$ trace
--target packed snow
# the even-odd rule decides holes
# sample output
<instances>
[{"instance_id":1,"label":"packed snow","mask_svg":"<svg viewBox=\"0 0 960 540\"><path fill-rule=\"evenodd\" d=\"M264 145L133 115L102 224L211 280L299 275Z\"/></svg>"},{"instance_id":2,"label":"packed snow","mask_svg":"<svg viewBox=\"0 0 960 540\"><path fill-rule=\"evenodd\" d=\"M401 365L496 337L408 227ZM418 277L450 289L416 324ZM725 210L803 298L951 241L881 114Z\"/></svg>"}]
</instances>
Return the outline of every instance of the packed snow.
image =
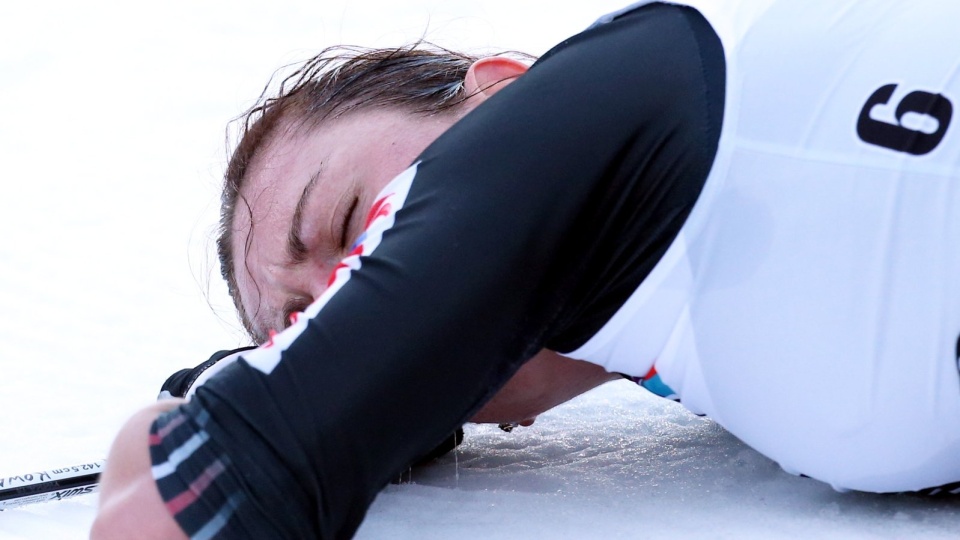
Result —
<instances>
[{"instance_id":1,"label":"packed snow","mask_svg":"<svg viewBox=\"0 0 960 540\"><path fill-rule=\"evenodd\" d=\"M506 48L538 53L621 4L610 0L564 5L543 1L329 1L175 0L151 4L94 0L83 2L8 2L0 11L0 157L3 198L0 216L0 378L0 477L102 460L116 431L132 412L153 400L167 374L204 360L213 351L245 344L218 276L210 245L216 217L218 181L225 162L224 125L254 100L273 70L338 42L388 47L423 37L448 47L484 51ZM534 426L505 433L493 426L467 426L465 443L456 451L387 487L370 510L357 538L955 538L960 530L960 502L838 492L816 481L790 476L711 422L623 381L604 386L540 417ZM84 539L95 512L95 495L0 512L0 540Z\"/></svg>"}]
</instances>

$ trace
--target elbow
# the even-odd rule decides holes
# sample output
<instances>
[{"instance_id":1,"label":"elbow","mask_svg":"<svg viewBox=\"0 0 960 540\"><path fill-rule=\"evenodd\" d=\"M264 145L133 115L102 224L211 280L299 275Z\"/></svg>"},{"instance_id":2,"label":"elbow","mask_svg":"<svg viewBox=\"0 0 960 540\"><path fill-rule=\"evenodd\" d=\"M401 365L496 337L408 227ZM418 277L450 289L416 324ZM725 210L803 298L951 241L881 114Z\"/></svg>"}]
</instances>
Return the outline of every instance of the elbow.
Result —
<instances>
[{"instance_id":1,"label":"elbow","mask_svg":"<svg viewBox=\"0 0 960 540\"><path fill-rule=\"evenodd\" d=\"M114 540L122 538L135 538L136 536L129 535L123 536L124 532L120 530L119 524L112 513L104 512L102 506L98 511L90 530L89 536L90 540Z\"/></svg>"},{"instance_id":2,"label":"elbow","mask_svg":"<svg viewBox=\"0 0 960 540\"><path fill-rule=\"evenodd\" d=\"M129 539L158 540L187 539L167 510L153 479L149 454L148 437L150 425L159 414L180 404L182 400L172 400L155 404L135 414L123 427L118 434L109 453L106 467L101 477L99 507L90 531L90 540L112 540Z\"/></svg>"}]
</instances>

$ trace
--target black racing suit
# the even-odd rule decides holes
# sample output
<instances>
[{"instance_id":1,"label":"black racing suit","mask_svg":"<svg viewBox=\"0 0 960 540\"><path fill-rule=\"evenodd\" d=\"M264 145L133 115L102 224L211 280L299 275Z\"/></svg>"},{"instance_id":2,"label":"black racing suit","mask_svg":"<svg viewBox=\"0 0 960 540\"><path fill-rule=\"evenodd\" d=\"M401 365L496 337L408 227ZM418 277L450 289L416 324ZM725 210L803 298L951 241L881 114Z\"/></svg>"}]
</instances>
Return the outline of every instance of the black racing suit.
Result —
<instances>
[{"instance_id":1,"label":"black racing suit","mask_svg":"<svg viewBox=\"0 0 960 540\"><path fill-rule=\"evenodd\" d=\"M654 3L561 42L522 76L452 127L422 153L408 197L379 246L311 321L268 376L240 360L199 388L191 402L157 420L152 428L151 453L162 496L179 523L192 538L340 538L352 536L379 490L415 459L467 420L524 362L543 348L566 352L580 346L599 330L648 274L678 232L700 193L716 153L723 112L725 67L721 43L704 18L691 8Z\"/></svg>"}]
</instances>

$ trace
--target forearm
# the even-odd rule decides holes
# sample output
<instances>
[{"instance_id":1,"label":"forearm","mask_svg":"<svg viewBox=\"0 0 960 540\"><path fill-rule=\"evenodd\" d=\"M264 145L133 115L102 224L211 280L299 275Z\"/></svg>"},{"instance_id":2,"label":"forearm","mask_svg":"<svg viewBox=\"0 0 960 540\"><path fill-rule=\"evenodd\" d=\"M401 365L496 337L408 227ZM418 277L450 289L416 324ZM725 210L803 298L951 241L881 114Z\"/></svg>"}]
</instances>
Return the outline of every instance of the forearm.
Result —
<instances>
[{"instance_id":1,"label":"forearm","mask_svg":"<svg viewBox=\"0 0 960 540\"><path fill-rule=\"evenodd\" d=\"M490 400L471 418L471 422L480 423L513 423L527 426L539 415L604 383L621 378L619 374L609 373L601 366L565 357L556 352L544 349L523 365L495 396Z\"/></svg>"},{"instance_id":2,"label":"forearm","mask_svg":"<svg viewBox=\"0 0 960 540\"><path fill-rule=\"evenodd\" d=\"M156 539L185 539L186 537L169 513L163 503L151 472L148 436L150 425L158 415L183 403L179 398L156 403L138 412L123 426L112 445L101 480L99 508L90 535L91 540L104 540L137 538L145 540Z\"/></svg>"}]
</instances>

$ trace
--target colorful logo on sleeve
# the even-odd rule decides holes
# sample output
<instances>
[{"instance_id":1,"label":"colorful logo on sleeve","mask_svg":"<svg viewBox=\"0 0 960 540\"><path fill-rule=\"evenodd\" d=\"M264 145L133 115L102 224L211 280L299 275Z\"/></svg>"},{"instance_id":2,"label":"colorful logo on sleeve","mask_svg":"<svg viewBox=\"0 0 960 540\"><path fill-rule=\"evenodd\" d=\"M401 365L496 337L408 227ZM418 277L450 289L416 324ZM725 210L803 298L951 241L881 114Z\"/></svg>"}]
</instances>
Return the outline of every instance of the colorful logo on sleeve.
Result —
<instances>
[{"instance_id":1,"label":"colorful logo on sleeve","mask_svg":"<svg viewBox=\"0 0 960 540\"><path fill-rule=\"evenodd\" d=\"M664 383L655 368L651 368L649 372L644 377L631 377L630 379L642 387L654 394L664 398L679 401L679 396L668 386Z\"/></svg>"},{"instance_id":2,"label":"colorful logo on sleeve","mask_svg":"<svg viewBox=\"0 0 960 540\"><path fill-rule=\"evenodd\" d=\"M370 255L380 245L384 233L394 226L396 212L403 207L416 174L418 164L414 164L391 181L378 195L367 216L364 230L354 243L350 253L336 265L328 280L328 288L302 314L291 318L291 326L279 333L271 333L269 341L257 349L244 353L243 358L252 366L268 375L281 360L282 354L299 336L307 326L307 322L318 314L329 301L349 280L351 275L362 266L362 257Z\"/></svg>"}]
</instances>

